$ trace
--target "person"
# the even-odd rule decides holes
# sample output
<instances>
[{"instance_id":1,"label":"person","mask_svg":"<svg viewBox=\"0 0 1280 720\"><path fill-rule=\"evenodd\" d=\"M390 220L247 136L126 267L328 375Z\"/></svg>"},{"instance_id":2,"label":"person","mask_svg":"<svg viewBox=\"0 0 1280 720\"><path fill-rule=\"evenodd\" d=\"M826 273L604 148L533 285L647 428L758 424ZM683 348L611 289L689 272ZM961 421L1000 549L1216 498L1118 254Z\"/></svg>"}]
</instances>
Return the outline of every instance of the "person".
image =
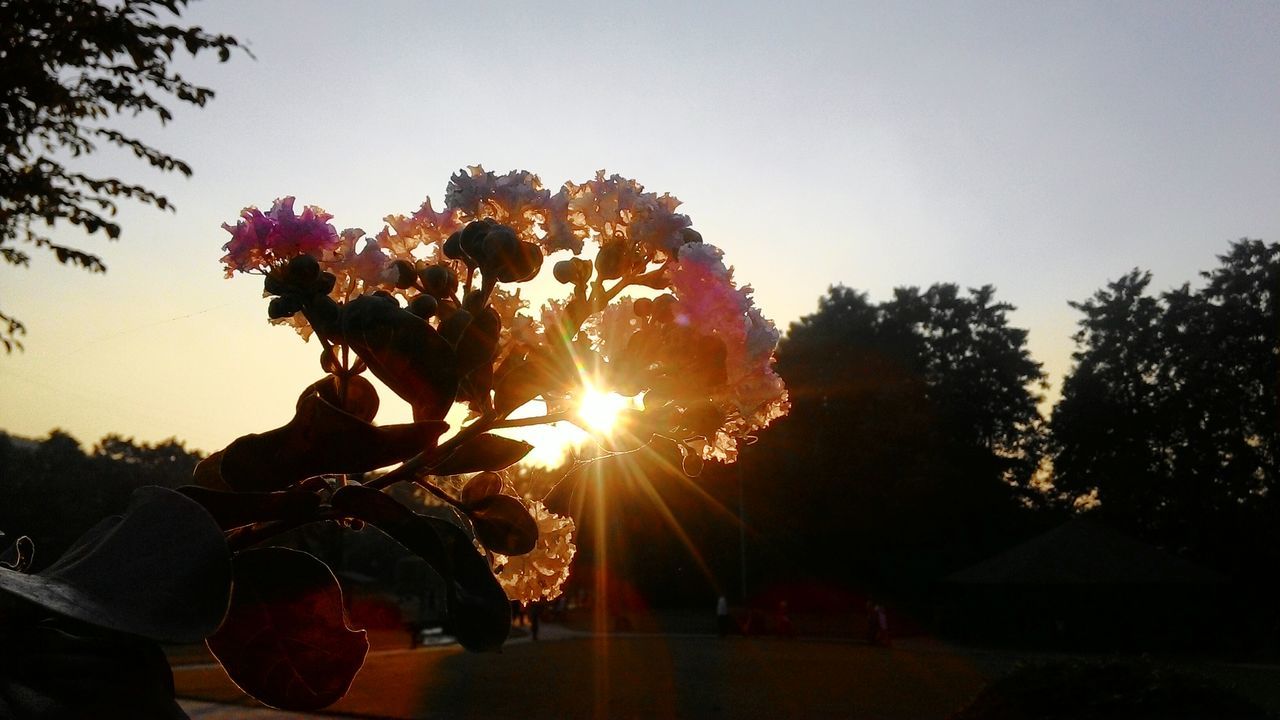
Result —
<instances>
[{"instance_id":1,"label":"person","mask_svg":"<svg viewBox=\"0 0 1280 720\"><path fill-rule=\"evenodd\" d=\"M776 630L779 636L784 637L792 637L794 633L792 622L789 616L788 608L788 604L786 600L781 600L778 606L776 616Z\"/></svg>"},{"instance_id":2,"label":"person","mask_svg":"<svg viewBox=\"0 0 1280 720\"><path fill-rule=\"evenodd\" d=\"M717 601L716 607L717 625L718 633L719 637L723 638L727 636L730 625L730 619L728 602L726 596L720 595Z\"/></svg>"},{"instance_id":3,"label":"person","mask_svg":"<svg viewBox=\"0 0 1280 720\"><path fill-rule=\"evenodd\" d=\"M871 599L867 599L864 607L866 620L866 637L868 645L876 645L878 641L879 629L879 623L876 611L877 606Z\"/></svg>"},{"instance_id":4,"label":"person","mask_svg":"<svg viewBox=\"0 0 1280 720\"><path fill-rule=\"evenodd\" d=\"M539 638L540 622L541 604L537 602L529 604L528 611L528 616L530 625L531 639L536 642Z\"/></svg>"},{"instance_id":5,"label":"person","mask_svg":"<svg viewBox=\"0 0 1280 720\"><path fill-rule=\"evenodd\" d=\"M874 617L876 624L876 634L877 644L886 648L891 647L891 640L889 634L887 622L887 617L885 609L882 604L876 604L874 610Z\"/></svg>"}]
</instances>

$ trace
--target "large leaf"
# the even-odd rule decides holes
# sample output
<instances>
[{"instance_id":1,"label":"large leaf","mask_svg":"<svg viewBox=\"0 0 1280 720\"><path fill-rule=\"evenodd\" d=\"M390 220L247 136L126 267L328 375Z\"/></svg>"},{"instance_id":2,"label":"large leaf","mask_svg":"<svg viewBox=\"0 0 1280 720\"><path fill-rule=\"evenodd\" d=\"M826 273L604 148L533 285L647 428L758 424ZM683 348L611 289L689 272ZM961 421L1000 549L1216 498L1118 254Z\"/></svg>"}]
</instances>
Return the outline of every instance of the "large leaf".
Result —
<instances>
[{"instance_id":1,"label":"large leaf","mask_svg":"<svg viewBox=\"0 0 1280 720\"><path fill-rule=\"evenodd\" d=\"M93 718L134 719L184 719L188 717L175 701L172 674L163 652L156 643L129 635L99 633L67 621L46 621L22 626L7 625L4 642L0 644L0 717L63 719Z\"/></svg>"},{"instance_id":2,"label":"large leaf","mask_svg":"<svg viewBox=\"0 0 1280 720\"><path fill-rule=\"evenodd\" d=\"M444 417L454 402L459 379L452 347L424 320L401 308L395 301L388 298L368 295L357 298L346 304L331 334L357 352L373 373L412 406L416 420L438 420Z\"/></svg>"},{"instance_id":3,"label":"large leaf","mask_svg":"<svg viewBox=\"0 0 1280 720\"><path fill-rule=\"evenodd\" d=\"M465 510L481 543L491 551L507 555L523 555L533 550L537 543L539 534L538 525L522 502L513 496L497 494L487 496L465 506Z\"/></svg>"},{"instance_id":4,"label":"large leaf","mask_svg":"<svg viewBox=\"0 0 1280 720\"><path fill-rule=\"evenodd\" d=\"M105 519L80 538L63 556L39 574L28 575L0 567L0 589L49 611L100 627L166 642L199 642L216 628L226 612L231 582L230 556L218 524L198 503L170 489L146 486L135 491L125 515Z\"/></svg>"},{"instance_id":5,"label":"large leaf","mask_svg":"<svg viewBox=\"0 0 1280 720\"><path fill-rule=\"evenodd\" d=\"M482 471L500 471L519 461L532 450L533 446L528 443L492 434L481 434L465 442L450 454L431 465L431 473L439 476L463 474Z\"/></svg>"},{"instance_id":6,"label":"large leaf","mask_svg":"<svg viewBox=\"0 0 1280 720\"><path fill-rule=\"evenodd\" d=\"M335 509L368 522L426 560L445 581L447 590L448 618L445 629L470 651L499 650L509 634L511 617L509 600L491 570L488 561L477 550L467 533L451 522L418 514L382 492L364 486L350 485L336 491L331 502Z\"/></svg>"},{"instance_id":7,"label":"large leaf","mask_svg":"<svg viewBox=\"0 0 1280 720\"><path fill-rule=\"evenodd\" d=\"M361 473L396 463L434 447L438 438L448 427L444 422L432 421L383 426L375 426L334 406L313 391L299 399L294 417L286 426L261 434L249 434L238 439L225 449L220 465L220 477L229 487L244 491L267 491L283 489L309 477L329 473Z\"/></svg>"},{"instance_id":8,"label":"large leaf","mask_svg":"<svg viewBox=\"0 0 1280 720\"><path fill-rule=\"evenodd\" d=\"M279 547L270 547L238 553L235 562L235 582L230 610L224 623L206 643L236 685L263 703L278 708L301 711L322 709L344 696L362 665L369 646L365 630L351 630L346 623L340 586L327 565L307 553Z\"/></svg>"},{"instance_id":9,"label":"large leaf","mask_svg":"<svg viewBox=\"0 0 1280 720\"><path fill-rule=\"evenodd\" d=\"M214 490L198 486L191 485L178 488L178 491L198 502L208 511L223 530L228 530L259 522L277 521L294 522L314 517L319 509L320 499L317 493L306 491L248 492L230 492Z\"/></svg>"}]
</instances>

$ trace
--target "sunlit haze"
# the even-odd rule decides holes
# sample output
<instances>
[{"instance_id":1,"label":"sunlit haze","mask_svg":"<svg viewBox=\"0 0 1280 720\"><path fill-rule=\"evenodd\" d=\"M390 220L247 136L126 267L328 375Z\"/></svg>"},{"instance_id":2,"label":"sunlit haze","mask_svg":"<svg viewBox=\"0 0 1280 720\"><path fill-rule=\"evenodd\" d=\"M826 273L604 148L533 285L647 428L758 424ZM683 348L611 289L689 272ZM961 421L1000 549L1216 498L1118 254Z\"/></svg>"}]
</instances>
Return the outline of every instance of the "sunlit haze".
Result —
<instances>
[{"instance_id":1,"label":"sunlit haze","mask_svg":"<svg viewBox=\"0 0 1280 720\"><path fill-rule=\"evenodd\" d=\"M229 236L219 227L245 208L289 194L334 213L334 225L376 232L386 214L413 211L428 194L440 205L450 174L477 162L492 170L528 169L553 188L604 168L681 198L695 228L717 246L780 329L814 310L829 285L842 283L884 301L895 286L953 282L969 288L992 283L997 299L1018 306L1010 321L1030 330L1029 347L1056 387L1069 367L1076 313L1069 306L1136 266L1153 271L1156 292L1190 282L1238 237L1280 240L1280 42L1280 3L751 3L544 4L271 2L195 2L182 21L238 36L254 51L224 64L183 61L181 74L217 91L205 109L176 107L170 125L122 119L116 126L190 163L193 178L155 174L130 154L105 151L77 167L147 185L173 199L176 214L123 203L118 244L58 227L53 239L103 255L110 272L97 276L59 266L38 250L29 269L0 266L0 308L26 322L25 352L0 357L0 430L35 438L62 427L89 446L111 431L149 442L175 436L206 452L288 421L299 390L320 376L320 347L268 322L259 277L225 279L218 259ZM386 392L380 423L408 415ZM539 281L531 295L561 291L554 283Z\"/></svg>"}]
</instances>

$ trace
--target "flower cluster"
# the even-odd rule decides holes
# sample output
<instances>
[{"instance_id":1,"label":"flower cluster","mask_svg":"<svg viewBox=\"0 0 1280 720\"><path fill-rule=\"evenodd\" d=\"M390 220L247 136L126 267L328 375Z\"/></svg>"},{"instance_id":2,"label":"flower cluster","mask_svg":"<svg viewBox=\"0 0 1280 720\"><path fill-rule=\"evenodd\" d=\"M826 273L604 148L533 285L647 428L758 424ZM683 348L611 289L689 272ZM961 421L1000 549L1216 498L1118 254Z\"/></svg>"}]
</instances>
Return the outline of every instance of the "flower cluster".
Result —
<instances>
[{"instance_id":1,"label":"flower cluster","mask_svg":"<svg viewBox=\"0 0 1280 720\"><path fill-rule=\"evenodd\" d=\"M539 533L538 544L531 552L518 556L494 555L491 561L495 574L510 599L524 603L555 599L561 594L563 585L569 576L571 563L576 551L573 539L575 525L572 519L551 513L539 500L532 503L531 512L538 526Z\"/></svg>"},{"instance_id":2,"label":"flower cluster","mask_svg":"<svg viewBox=\"0 0 1280 720\"><path fill-rule=\"evenodd\" d=\"M300 216L292 209L296 198L289 196L276 200L268 212L264 213L253 207L246 208L235 226L223 224L223 228L232 234L232 239L222 247L227 254L222 258L227 278L235 272L267 272L293 257L304 254L320 258L338 247L339 239L334 227L327 222L333 217L316 206L306 206Z\"/></svg>"},{"instance_id":3,"label":"flower cluster","mask_svg":"<svg viewBox=\"0 0 1280 720\"><path fill-rule=\"evenodd\" d=\"M703 456L708 459L732 460L736 455L736 439L762 428L788 412L789 403L784 384L772 367L773 357L780 335L773 323L765 318L754 304L750 286L736 287L732 270L723 264L723 251L705 242L681 246L678 259L668 270L672 288L679 303L674 311L677 322L724 341L726 351L726 384L714 391L715 401L726 414L727 422L703 446Z\"/></svg>"},{"instance_id":4,"label":"flower cluster","mask_svg":"<svg viewBox=\"0 0 1280 720\"><path fill-rule=\"evenodd\" d=\"M234 228L223 261L227 271L265 274L272 322L288 323L306 337L314 331L326 346L324 369L330 375L303 394L294 423L275 432L293 445L275 449L276 435L252 435L253 453L228 451L219 478L259 490L322 468L381 467L388 460L405 462L387 477L431 485L430 477L499 470L528 452L484 433L529 400L542 399L551 414L570 418L589 385L637 398L623 431L637 447L660 437L676 442L686 457L734 462L739 441L788 412L787 393L771 364L779 333L754 304L750 286L738 286L720 251L695 232L673 196L648 192L635 181L601 171L584 183L565 182L554 195L529 171L497 174L476 165L451 177L442 211L428 199L411 215L387 215L383 229L372 237L357 228L335 233L328 214L312 206L295 215L292 196L276 201L267 213L248 207ZM572 519L555 515L539 502L525 502L487 475L472 477L452 501L488 551L494 576L509 597L526 603L558 595L574 553ZM545 256L564 251L575 256L555 263L554 278L570 288L566 298L548 300L537 317L527 314L529 302L507 287L538 275ZM359 374L368 370L412 405L415 425L373 427L378 394ZM432 447L405 461L402 454L440 436L441 419L455 402L469 405L471 425L442 445L446 458L472 457L474 464L434 459ZM301 444L330 436L326 451L309 454ZM342 437L367 445L353 461ZM274 454L278 467L255 468L258 458ZM596 245L594 259L581 258L588 241ZM434 492L447 500L454 496L441 485Z\"/></svg>"}]
</instances>

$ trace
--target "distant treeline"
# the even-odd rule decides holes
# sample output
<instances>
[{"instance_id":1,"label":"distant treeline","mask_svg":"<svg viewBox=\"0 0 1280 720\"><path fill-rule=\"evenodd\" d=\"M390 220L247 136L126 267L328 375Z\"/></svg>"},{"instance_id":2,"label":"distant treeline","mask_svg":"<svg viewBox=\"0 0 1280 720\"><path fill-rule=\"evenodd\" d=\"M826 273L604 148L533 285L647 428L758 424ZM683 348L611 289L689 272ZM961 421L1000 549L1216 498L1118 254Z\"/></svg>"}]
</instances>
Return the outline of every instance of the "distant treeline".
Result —
<instances>
[{"instance_id":1,"label":"distant treeline","mask_svg":"<svg viewBox=\"0 0 1280 720\"><path fill-rule=\"evenodd\" d=\"M123 510L133 489L147 485L177 486L190 484L194 467L203 456L186 448L183 442L173 439L154 444L139 443L115 434L106 436L87 453L75 438L60 430L53 430L47 438L37 442L0 433L0 529L5 535L0 541L0 547L6 546L19 536L27 535L36 542L35 568L43 567L55 559L82 533L102 518Z\"/></svg>"}]
</instances>

